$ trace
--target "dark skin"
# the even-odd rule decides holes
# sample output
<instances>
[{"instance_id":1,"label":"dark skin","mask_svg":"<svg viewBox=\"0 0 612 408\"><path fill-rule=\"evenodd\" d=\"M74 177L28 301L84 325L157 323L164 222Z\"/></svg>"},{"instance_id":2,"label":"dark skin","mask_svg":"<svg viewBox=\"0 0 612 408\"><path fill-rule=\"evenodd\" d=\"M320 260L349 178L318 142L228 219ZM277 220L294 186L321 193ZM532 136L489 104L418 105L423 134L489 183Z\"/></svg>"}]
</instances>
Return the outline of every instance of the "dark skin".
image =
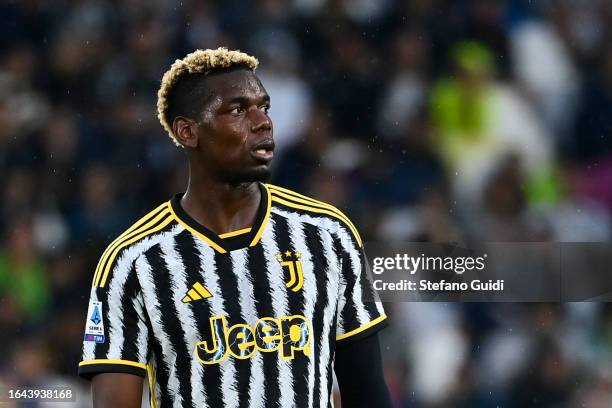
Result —
<instances>
[{"instance_id":1,"label":"dark skin","mask_svg":"<svg viewBox=\"0 0 612 408\"><path fill-rule=\"evenodd\" d=\"M206 83L209 90L199 116L195 118L179 116L173 120L173 131L177 139L185 149L188 156L190 169L188 187L181 201L181 205L188 214L199 223L219 235L253 226L261 197L257 182L269 179L273 149L272 123L268 115L270 99L264 87L252 71L243 68L207 76ZM143 390L143 378L131 374L106 373L96 375L92 382L94 408L140 408ZM368 370L356 370L364 375L358 388L345 394L350 404L363 399L368 393ZM355 389L352 382L341 381L347 390ZM352 355L347 354L347 361L355 360ZM356 372L351 369L344 372Z\"/></svg>"},{"instance_id":2,"label":"dark skin","mask_svg":"<svg viewBox=\"0 0 612 408\"><path fill-rule=\"evenodd\" d=\"M201 116L196 120L185 117L178 117L174 120L173 128L178 140L185 147L189 157L190 171L188 188L181 202L184 209L198 222L218 234L238 230L252 226L261 197L257 182L268 180L270 173L271 155L273 148L272 123L267 113L270 99L259 79L250 70L237 70L209 77L207 83L213 91L209 97ZM252 153L262 146L270 157L260 157Z\"/></svg>"},{"instance_id":3,"label":"dark skin","mask_svg":"<svg viewBox=\"0 0 612 408\"><path fill-rule=\"evenodd\" d=\"M108 408L112 407L121 408L137 408L141 407L143 390L143 378L135 375L123 373L102 373L93 377L92 382L92 395L94 408Z\"/></svg>"}]
</instances>

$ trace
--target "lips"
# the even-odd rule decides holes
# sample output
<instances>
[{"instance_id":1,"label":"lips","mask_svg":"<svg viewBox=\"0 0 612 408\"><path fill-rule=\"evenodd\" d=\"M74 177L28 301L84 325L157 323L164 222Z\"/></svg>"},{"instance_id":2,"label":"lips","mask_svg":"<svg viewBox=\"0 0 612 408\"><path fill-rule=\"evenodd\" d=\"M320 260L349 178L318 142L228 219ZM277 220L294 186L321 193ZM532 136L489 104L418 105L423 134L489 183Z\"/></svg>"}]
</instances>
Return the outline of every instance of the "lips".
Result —
<instances>
[{"instance_id":1,"label":"lips","mask_svg":"<svg viewBox=\"0 0 612 408\"><path fill-rule=\"evenodd\" d=\"M274 150L275 146L273 139L267 139L263 141L254 145L251 151L251 156L255 158L255 159L259 161L268 162L272 160L274 154Z\"/></svg>"}]
</instances>

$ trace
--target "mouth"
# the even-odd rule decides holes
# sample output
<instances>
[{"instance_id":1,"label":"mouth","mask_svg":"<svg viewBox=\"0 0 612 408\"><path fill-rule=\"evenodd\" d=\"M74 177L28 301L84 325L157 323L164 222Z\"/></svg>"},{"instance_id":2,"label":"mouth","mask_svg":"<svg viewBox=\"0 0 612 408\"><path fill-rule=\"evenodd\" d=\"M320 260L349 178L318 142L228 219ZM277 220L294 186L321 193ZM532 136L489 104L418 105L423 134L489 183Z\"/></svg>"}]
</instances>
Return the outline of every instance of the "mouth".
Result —
<instances>
[{"instance_id":1,"label":"mouth","mask_svg":"<svg viewBox=\"0 0 612 408\"><path fill-rule=\"evenodd\" d=\"M274 151L275 145L273 140L269 139L255 145L251 151L251 156L259 161L266 162L270 162L274 155Z\"/></svg>"}]
</instances>

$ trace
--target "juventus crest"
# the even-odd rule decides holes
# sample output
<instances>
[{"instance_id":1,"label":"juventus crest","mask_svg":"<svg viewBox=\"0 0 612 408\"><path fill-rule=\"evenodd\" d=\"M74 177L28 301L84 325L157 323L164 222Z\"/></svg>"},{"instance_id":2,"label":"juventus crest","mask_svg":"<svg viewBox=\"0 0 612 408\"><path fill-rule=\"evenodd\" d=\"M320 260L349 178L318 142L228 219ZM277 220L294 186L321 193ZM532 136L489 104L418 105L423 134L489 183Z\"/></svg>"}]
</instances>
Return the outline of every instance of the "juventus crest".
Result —
<instances>
[{"instance_id":1,"label":"juventus crest","mask_svg":"<svg viewBox=\"0 0 612 408\"><path fill-rule=\"evenodd\" d=\"M286 287L290 289L294 292L298 292L302 287L304 283L304 279L301 261L299 259L301 255L300 251L292 252L288 250L284 253L278 252L276 256L277 259L284 271L286 283Z\"/></svg>"}]
</instances>

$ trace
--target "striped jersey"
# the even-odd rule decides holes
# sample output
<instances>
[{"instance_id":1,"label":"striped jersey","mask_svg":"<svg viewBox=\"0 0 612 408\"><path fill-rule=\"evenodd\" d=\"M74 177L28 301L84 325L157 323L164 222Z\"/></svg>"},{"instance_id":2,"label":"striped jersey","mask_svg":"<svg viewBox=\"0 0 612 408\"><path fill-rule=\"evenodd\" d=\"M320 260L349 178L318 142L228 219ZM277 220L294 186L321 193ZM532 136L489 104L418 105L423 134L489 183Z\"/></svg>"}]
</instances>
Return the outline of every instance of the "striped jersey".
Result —
<instances>
[{"instance_id":1,"label":"striped jersey","mask_svg":"<svg viewBox=\"0 0 612 408\"><path fill-rule=\"evenodd\" d=\"M372 334L387 323L380 302L365 301L374 297L367 276L361 238L350 220L335 207L277 186L260 184L262 196L253 228L217 235L192 219L180 206L180 194L149 213L113 241L102 255L95 272L90 297L79 374L86 378L105 372L128 373L148 377L151 407L304 407L332 407L333 360L336 348Z\"/></svg>"}]
</instances>

